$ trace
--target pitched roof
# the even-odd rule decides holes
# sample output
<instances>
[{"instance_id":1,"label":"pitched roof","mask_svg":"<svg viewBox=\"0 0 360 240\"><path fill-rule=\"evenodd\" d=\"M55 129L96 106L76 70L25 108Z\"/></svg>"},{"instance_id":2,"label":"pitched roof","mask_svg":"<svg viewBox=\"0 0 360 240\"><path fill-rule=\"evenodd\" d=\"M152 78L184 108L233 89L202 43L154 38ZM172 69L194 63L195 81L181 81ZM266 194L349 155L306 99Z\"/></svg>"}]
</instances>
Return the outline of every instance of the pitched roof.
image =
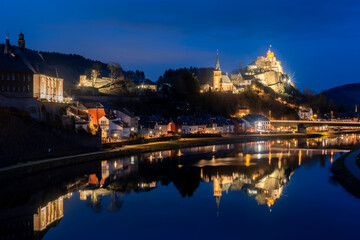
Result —
<instances>
[{"instance_id":1,"label":"pitched roof","mask_svg":"<svg viewBox=\"0 0 360 240\"><path fill-rule=\"evenodd\" d=\"M3 43L0 46L0 70L7 71L21 72L25 72L41 74L54 77L58 77L56 69L48 65L45 60L41 54L35 51L27 49L21 50L20 48L13 46L10 47L10 54L1 54L4 50L5 47Z\"/></svg>"}]
</instances>

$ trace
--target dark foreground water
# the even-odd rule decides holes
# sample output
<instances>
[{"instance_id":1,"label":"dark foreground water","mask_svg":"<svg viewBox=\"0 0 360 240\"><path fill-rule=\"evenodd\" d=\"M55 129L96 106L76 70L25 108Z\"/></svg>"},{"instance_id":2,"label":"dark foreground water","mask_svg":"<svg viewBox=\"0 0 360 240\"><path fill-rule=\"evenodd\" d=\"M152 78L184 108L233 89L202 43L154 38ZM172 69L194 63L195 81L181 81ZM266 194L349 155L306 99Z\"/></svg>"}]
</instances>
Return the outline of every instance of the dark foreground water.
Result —
<instances>
[{"instance_id":1,"label":"dark foreground water","mask_svg":"<svg viewBox=\"0 0 360 240\"><path fill-rule=\"evenodd\" d=\"M19 179L14 179L1 183L0 216L0 239L177 239L359 239L360 229L360 200L350 194L332 179L331 166L334 161L353 145L358 143L359 136L349 135L330 139L294 140L282 140L211 146L160 152L112 160L107 160L63 168Z\"/></svg>"}]
</instances>

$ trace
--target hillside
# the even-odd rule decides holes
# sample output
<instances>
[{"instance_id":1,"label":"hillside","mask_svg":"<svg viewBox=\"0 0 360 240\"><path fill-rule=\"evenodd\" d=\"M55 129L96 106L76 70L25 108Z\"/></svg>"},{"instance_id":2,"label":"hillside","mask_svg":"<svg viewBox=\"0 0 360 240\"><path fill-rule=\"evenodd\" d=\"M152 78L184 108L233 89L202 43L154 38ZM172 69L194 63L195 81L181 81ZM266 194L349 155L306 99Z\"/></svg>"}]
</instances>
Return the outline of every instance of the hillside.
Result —
<instances>
[{"instance_id":1,"label":"hillside","mask_svg":"<svg viewBox=\"0 0 360 240\"><path fill-rule=\"evenodd\" d=\"M346 110L354 110L354 106L356 105L360 106L360 83L355 83L351 84L348 84L333 88L329 89L324 92L326 98L331 99L332 99L335 104L338 105L342 105L344 106Z\"/></svg>"},{"instance_id":2,"label":"hillside","mask_svg":"<svg viewBox=\"0 0 360 240\"><path fill-rule=\"evenodd\" d=\"M65 88L71 88L79 82L79 76L86 73L97 63L101 65L101 76L109 76L110 71L109 70L106 63L94 60L88 59L80 55L74 54L66 54L54 52L44 52L40 51L39 53L40 55L50 67L56 69L59 76L64 79L64 84ZM129 78L136 84L140 81L144 80L145 76L144 72L136 70L137 71L124 71L123 74L125 78ZM3 52L4 44L0 44L0 52ZM37 53L36 51L28 49L27 50Z\"/></svg>"}]
</instances>

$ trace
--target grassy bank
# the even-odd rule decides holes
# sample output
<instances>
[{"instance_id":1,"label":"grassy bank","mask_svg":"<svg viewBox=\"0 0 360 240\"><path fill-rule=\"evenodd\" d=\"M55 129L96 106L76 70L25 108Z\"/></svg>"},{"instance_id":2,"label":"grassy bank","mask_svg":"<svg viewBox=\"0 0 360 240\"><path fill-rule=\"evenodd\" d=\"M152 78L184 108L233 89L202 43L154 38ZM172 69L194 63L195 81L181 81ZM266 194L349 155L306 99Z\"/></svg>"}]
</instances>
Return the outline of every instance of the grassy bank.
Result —
<instances>
[{"instance_id":1,"label":"grassy bank","mask_svg":"<svg viewBox=\"0 0 360 240\"><path fill-rule=\"evenodd\" d=\"M194 147L210 145L214 145L234 143L258 141L264 141L274 139L282 139L305 138L318 137L322 135L292 134L271 134L263 135L256 134L252 135L243 135L226 137L214 138L181 139L173 141L159 142L129 146L113 149L105 149L101 151L56 158L39 160L39 161L23 163L18 165L0 169L0 181L14 176L19 177L50 169L64 166L81 164L85 162L108 159L125 156L152 152L157 151L176 149L190 147Z\"/></svg>"}]
</instances>

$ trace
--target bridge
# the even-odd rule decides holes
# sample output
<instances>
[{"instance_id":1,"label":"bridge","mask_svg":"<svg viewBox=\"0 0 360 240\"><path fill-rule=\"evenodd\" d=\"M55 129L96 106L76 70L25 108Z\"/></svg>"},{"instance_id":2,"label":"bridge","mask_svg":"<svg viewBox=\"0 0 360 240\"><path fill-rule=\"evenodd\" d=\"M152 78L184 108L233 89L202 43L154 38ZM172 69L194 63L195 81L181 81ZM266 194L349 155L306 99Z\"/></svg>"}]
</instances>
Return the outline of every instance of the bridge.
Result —
<instances>
[{"instance_id":1,"label":"bridge","mask_svg":"<svg viewBox=\"0 0 360 240\"><path fill-rule=\"evenodd\" d=\"M318 121L298 120L271 120L270 122L272 126L277 127L282 127L280 126L287 127L293 127L297 128L299 133L306 133L306 128L311 127L333 126L342 127L360 127L360 122L354 122L334 121Z\"/></svg>"}]
</instances>

